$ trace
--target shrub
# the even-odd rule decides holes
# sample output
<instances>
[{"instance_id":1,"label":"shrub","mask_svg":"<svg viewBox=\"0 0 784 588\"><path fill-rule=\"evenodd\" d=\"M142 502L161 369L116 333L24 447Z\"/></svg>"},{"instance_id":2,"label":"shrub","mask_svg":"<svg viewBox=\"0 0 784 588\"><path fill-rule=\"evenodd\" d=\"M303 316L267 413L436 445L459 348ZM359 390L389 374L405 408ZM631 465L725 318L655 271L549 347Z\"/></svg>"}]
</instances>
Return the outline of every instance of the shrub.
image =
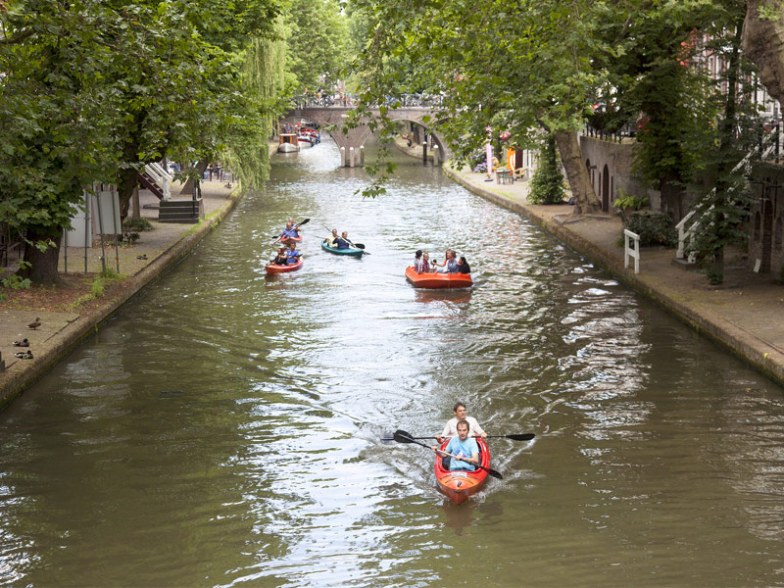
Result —
<instances>
[{"instance_id":1,"label":"shrub","mask_svg":"<svg viewBox=\"0 0 784 588\"><path fill-rule=\"evenodd\" d=\"M554 136L549 136L542 149L538 166L530 183L530 190L527 199L533 204L558 204L563 201L564 193L563 183L564 179L559 166L555 146Z\"/></svg>"},{"instance_id":2,"label":"shrub","mask_svg":"<svg viewBox=\"0 0 784 588\"><path fill-rule=\"evenodd\" d=\"M666 213L647 211L635 211L625 219L624 224L626 228L640 236L640 246L658 245L673 246L677 244L677 232L674 227L671 218Z\"/></svg>"},{"instance_id":3,"label":"shrub","mask_svg":"<svg viewBox=\"0 0 784 588\"><path fill-rule=\"evenodd\" d=\"M153 230L152 224L145 218L127 218L123 223L123 227L126 232L137 231L149 231Z\"/></svg>"}]
</instances>

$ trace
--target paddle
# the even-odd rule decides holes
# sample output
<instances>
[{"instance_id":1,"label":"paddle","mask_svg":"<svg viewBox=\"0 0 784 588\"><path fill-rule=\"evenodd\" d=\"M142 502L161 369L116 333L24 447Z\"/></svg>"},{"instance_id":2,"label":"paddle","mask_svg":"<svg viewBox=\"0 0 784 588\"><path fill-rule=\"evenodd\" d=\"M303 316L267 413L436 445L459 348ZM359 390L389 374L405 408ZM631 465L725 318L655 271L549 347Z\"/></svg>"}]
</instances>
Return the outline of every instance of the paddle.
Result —
<instances>
[{"instance_id":1,"label":"paddle","mask_svg":"<svg viewBox=\"0 0 784 588\"><path fill-rule=\"evenodd\" d=\"M432 450L433 448L414 439L410 434L405 431L400 430L396 430L393 435L394 440L401 443L413 443ZM458 458L455 456L439 449L439 453L464 462L469 463L480 469L487 471L488 474L498 479L503 479L502 474L494 469L470 462L466 460Z\"/></svg>"},{"instance_id":2,"label":"paddle","mask_svg":"<svg viewBox=\"0 0 784 588\"><path fill-rule=\"evenodd\" d=\"M305 218L295 226L300 227L303 225L306 224L310 221L310 218ZM278 235L272 237L272 239L277 240L281 238L282 234L278 234Z\"/></svg>"},{"instance_id":3,"label":"paddle","mask_svg":"<svg viewBox=\"0 0 784 588\"><path fill-rule=\"evenodd\" d=\"M498 438L504 438L513 440L518 441L527 441L531 440L535 438L535 434L531 433L527 433L523 434L495 435L489 435L485 438L491 439ZM422 439L420 440L434 439L435 435L430 437L411 437L411 439ZM392 437L383 437L380 441L388 441L397 440ZM479 436L474 436L474 438L479 438ZM409 442L407 441L400 441L403 442Z\"/></svg>"}]
</instances>

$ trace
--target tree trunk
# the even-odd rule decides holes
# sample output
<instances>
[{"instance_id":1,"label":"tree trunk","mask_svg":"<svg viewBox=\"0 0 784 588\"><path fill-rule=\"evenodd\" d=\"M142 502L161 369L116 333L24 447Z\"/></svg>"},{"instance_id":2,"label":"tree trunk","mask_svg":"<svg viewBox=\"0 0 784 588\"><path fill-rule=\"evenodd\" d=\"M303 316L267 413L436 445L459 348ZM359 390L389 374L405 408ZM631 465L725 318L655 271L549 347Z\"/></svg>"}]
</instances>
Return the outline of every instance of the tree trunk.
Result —
<instances>
[{"instance_id":1,"label":"tree trunk","mask_svg":"<svg viewBox=\"0 0 784 588\"><path fill-rule=\"evenodd\" d=\"M60 278L58 270L62 232L62 228L40 227L27 227L27 240L33 243L46 242L51 242L52 246L46 248L43 252L29 242L25 247L24 260L29 266L23 267L18 273L21 277L30 279L33 283L50 285L60 283Z\"/></svg>"},{"instance_id":2,"label":"tree trunk","mask_svg":"<svg viewBox=\"0 0 784 588\"><path fill-rule=\"evenodd\" d=\"M772 97L780 101L784 101L784 5L781 0L747 0L747 9L743 35L743 52L759 69L760 80ZM778 17L773 20L760 19L759 9L764 7L771 10Z\"/></svg>"},{"instance_id":3,"label":"tree trunk","mask_svg":"<svg viewBox=\"0 0 784 588\"><path fill-rule=\"evenodd\" d=\"M130 207L131 198L138 185L138 173L135 168L124 168L120 172L118 187L118 192L120 207L121 222L127 218Z\"/></svg>"},{"instance_id":4,"label":"tree trunk","mask_svg":"<svg viewBox=\"0 0 784 588\"><path fill-rule=\"evenodd\" d=\"M662 211L668 214L674 223L678 223L685 215L684 208L684 191L681 183L670 179L666 179L661 181L661 203Z\"/></svg>"},{"instance_id":5,"label":"tree trunk","mask_svg":"<svg viewBox=\"0 0 784 588\"><path fill-rule=\"evenodd\" d=\"M579 214L597 213L601 211L601 203L596 195L584 164L581 150L576 132L566 131L555 132L555 138L571 190L576 202L574 213Z\"/></svg>"}]
</instances>

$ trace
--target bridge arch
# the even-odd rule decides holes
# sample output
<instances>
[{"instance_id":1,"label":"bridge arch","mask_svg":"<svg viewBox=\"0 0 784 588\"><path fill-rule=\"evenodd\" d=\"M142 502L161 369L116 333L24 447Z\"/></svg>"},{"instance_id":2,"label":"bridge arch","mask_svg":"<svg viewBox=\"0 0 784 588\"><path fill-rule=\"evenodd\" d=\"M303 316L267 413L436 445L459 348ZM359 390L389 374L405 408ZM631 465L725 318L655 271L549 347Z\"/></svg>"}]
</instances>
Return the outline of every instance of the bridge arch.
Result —
<instances>
[{"instance_id":1,"label":"bridge arch","mask_svg":"<svg viewBox=\"0 0 784 588\"><path fill-rule=\"evenodd\" d=\"M356 150L363 146L372 133L368 120L344 133L343 128L352 109L347 107L307 106L289 112L281 121L293 124L299 123L303 120L316 122L329 134L340 148L345 148L345 153L349 152L352 147ZM389 118L394 121L413 123L425 128L433 144L438 145L442 160L448 159L451 154L443 140L424 122L426 118L434 118L435 112L425 107L409 107L390 111ZM371 111L371 115L379 116L379 111Z\"/></svg>"}]
</instances>

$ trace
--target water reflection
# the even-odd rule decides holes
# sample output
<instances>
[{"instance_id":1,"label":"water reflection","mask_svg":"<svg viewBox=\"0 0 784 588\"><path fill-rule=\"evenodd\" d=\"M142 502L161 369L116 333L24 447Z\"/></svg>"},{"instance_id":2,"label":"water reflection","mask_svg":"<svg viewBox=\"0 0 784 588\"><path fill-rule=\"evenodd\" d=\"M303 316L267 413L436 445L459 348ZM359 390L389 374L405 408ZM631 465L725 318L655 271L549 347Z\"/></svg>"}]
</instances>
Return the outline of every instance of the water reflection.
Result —
<instances>
[{"instance_id":1,"label":"water reflection","mask_svg":"<svg viewBox=\"0 0 784 588\"><path fill-rule=\"evenodd\" d=\"M466 193L434 169L403 161L386 197L365 201L354 193L368 181L362 171L338 169L336 148L328 143L276 162L266 191L248 197L193 255L129 306L0 419L0 583L17 585L426 586L485 581L493 586L544 585L776 585L782 582L781 472L784 461L784 405L782 392L520 218ZM439 432L456 399L464 401L490 434L536 432L533 443L493 439L493 468L504 473L465 506L450 506L435 489L431 452L421 447L379 441L386 431L402 428L422 437ZM440 252L448 246L467 256L478 278L470 291L430 291L411 288L402 274L417 248ZM313 219L304 229L305 266L299 272L267 278L263 267L273 252L270 240L289 216ZM334 226L347 231L372 253L358 261L320 251L321 233Z\"/></svg>"}]
</instances>

